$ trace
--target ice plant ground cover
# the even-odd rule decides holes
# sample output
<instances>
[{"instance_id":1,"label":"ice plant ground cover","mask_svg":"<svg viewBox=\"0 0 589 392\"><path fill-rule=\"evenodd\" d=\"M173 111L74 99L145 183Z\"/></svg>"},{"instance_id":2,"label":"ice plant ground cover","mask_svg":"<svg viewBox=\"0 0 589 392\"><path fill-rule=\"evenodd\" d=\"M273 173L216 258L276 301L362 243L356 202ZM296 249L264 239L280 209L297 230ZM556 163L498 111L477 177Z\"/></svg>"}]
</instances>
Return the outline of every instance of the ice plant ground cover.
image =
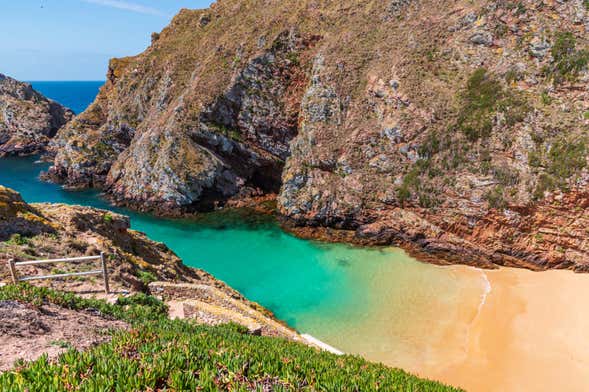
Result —
<instances>
[{"instance_id":1,"label":"ice plant ground cover","mask_svg":"<svg viewBox=\"0 0 589 392\"><path fill-rule=\"evenodd\" d=\"M233 390L237 391L270 389L274 390L363 391L381 390L386 391L450 391L457 390L438 383L420 379L403 371L368 362L358 357L333 355L287 340L249 335L244 328L231 324L213 327L198 325L190 321L168 320L165 305L153 297L140 295L123 298L113 305L100 300L83 299L74 295L26 285L0 287L0 301L13 300L36 306L51 303L62 307L81 311L90 309L105 316L128 321L133 327L127 331L113 331L113 340L85 352L72 349L61 355L56 362L50 362L45 356L31 363L17 363L14 369L0 375L0 390L24 390L54 391L69 390L111 390L126 391L149 390Z\"/></svg>"}]
</instances>

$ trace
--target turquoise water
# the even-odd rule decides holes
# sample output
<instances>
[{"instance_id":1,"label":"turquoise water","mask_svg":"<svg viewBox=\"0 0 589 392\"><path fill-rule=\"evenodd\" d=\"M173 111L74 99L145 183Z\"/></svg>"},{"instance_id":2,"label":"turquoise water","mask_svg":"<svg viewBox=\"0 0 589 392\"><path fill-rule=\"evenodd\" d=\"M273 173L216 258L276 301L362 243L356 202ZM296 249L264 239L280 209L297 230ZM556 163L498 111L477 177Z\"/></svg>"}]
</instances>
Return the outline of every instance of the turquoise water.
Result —
<instances>
[{"instance_id":1,"label":"turquoise water","mask_svg":"<svg viewBox=\"0 0 589 392\"><path fill-rule=\"evenodd\" d=\"M49 166L45 163L35 163L35 158L7 158L0 161L0 184L19 191L27 202L50 202L85 205L113 210L131 216L132 228L146 233L153 239L165 243L180 256L187 265L204 269L226 282L249 298L262 304L275 312L277 316L295 327L305 327L299 324L299 316L309 313L337 317L349 315L351 320L355 318L354 310L362 311L369 306L368 287L364 287L352 273L354 263L360 263L368 270L396 258L389 251L382 249L363 249L342 245L326 244L298 239L282 231L271 217L252 215L241 212L223 212L206 214L191 220L176 220L162 219L111 206L94 191L73 192L64 190L56 185L39 181L38 174Z\"/></svg>"},{"instance_id":2,"label":"turquoise water","mask_svg":"<svg viewBox=\"0 0 589 392\"><path fill-rule=\"evenodd\" d=\"M450 354L448 348L460 347L469 324L479 306L484 284L480 272L473 270L457 270L420 263L396 248L372 249L302 240L283 232L271 217L237 212L217 212L183 220L162 219L111 206L95 191L71 192L56 185L38 181L39 173L47 168L48 164L35 162L34 158L0 158L0 184L18 190L27 202L53 202L84 205L113 210L131 216L132 228L146 233L151 238L165 243L182 258L185 264L204 269L230 285L252 300L258 302L273 311L277 316L302 332L311 334L347 352L362 354L371 359L410 369L417 369L419 364L445 362ZM78 110L83 110L97 90L97 83L48 83L34 82L34 86L50 97Z\"/></svg>"}]
</instances>

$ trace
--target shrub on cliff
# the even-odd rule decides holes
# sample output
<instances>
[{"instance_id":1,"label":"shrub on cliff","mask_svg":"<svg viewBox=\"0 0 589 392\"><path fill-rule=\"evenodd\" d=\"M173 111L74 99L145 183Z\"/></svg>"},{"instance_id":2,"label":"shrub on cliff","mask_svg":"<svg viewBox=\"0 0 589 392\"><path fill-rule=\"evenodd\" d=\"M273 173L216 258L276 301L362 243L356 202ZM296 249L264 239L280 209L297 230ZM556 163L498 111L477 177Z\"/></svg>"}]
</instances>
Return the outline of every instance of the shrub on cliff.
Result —
<instances>
[{"instance_id":1,"label":"shrub on cliff","mask_svg":"<svg viewBox=\"0 0 589 392\"><path fill-rule=\"evenodd\" d=\"M581 71L587 68L589 61L589 51L585 49L578 50L576 37L571 32L559 32L556 36L551 52L553 60L551 64L544 69L547 76L553 80L556 85L561 84L567 81L572 82L576 81Z\"/></svg>"},{"instance_id":2,"label":"shrub on cliff","mask_svg":"<svg viewBox=\"0 0 589 392\"><path fill-rule=\"evenodd\" d=\"M538 200L543 198L546 191L551 191L556 189L567 190L569 187L570 181L580 174L582 170L586 168L587 164L586 156L587 152L587 142L585 137L577 138L562 138L550 139L539 143L535 150L530 152L528 158L528 162L539 174L533 196L533 200ZM548 144L549 148L545 148L545 144Z\"/></svg>"},{"instance_id":3,"label":"shrub on cliff","mask_svg":"<svg viewBox=\"0 0 589 392\"><path fill-rule=\"evenodd\" d=\"M511 126L523 120L529 109L524 97L517 92L504 88L500 82L484 68L479 68L471 75L461 96L462 104L458 119L457 126L472 142L479 139L489 137L493 128L495 116L500 112L504 114L507 125Z\"/></svg>"}]
</instances>

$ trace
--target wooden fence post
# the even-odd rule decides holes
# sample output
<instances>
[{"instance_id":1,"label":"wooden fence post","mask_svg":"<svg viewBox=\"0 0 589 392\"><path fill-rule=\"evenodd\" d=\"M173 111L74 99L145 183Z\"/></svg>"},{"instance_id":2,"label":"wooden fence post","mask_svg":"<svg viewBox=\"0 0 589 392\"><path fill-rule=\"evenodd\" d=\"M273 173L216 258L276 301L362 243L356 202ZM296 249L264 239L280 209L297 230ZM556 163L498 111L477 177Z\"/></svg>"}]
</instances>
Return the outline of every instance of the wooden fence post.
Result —
<instances>
[{"instance_id":1,"label":"wooden fence post","mask_svg":"<svg viewBox=\"0 0 589 392\"><path fill-rule=\"evenodd\" d=\"M105 255L102 251L100 255L103 274L105 290L105 293L108 294L110 293L108 277L108 273L107 269Z\"/></svg>"},{"instance_id":2,"label":"wooden fence post","mask_svg":"<svg viewBox=\"0 0 589 392\"><path fill-rule=\"evenodd\" d=\"M8 268L9 268L12 280L13 283L16 284L18 283L18 280L16 271L15 267L15 263L14 259L9 259L7 263L8 263Z\"/></svg>"}]
</instances>

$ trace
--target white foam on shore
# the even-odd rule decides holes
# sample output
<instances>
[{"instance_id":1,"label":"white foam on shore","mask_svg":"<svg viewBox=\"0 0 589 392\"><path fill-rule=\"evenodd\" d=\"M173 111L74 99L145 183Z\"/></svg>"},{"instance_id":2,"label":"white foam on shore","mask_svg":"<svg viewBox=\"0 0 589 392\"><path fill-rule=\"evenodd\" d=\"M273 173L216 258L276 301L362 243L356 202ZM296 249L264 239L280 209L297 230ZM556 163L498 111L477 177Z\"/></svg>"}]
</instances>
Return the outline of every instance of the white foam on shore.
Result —
<instances>
[{"instance_id":1,"label":"white foam on shore","mask_svg":"<svg viewBox=\"0 0 589 392\"><path fill-rule=\"evenodd\" d=\"M484 290L481 296L481 301L478 308L477 312L473 320L473 322L478 318L481 313L484 306L488 297L492 290L492 287L487 275L482 269L481 271L485 286L484 285Z\"/></svg>"},{"instance_id":2,"label":"white foam on shore","mask_svg":"<svg viewBox=\"0 0 589 392\"><path fill-rule=\"evenodd\" d=\"M322 349L322 350L330 352L337 355L343 355L344 353L312 336L308 334L302 334L301 336L308 342Z\"/></svg>"},{"instance_id":3,"label":"white foam on shore","mask_svg":"<svg viewBox=\"0 0 589 392\"><path fill-rule=\"evenodd\" d=\"M481 272L481 276L484 282L483 291L481 295L481 300L478 306L477 311L475 315L470 323L467 328L465 336L465 345L464 347L465 357L468 355L470 347L470 342L471 328L482 312L483 308L486 303L488 297L492 290L492 286L485 271L477 268L477 270Z\"/></svg>"}]
</instances>

